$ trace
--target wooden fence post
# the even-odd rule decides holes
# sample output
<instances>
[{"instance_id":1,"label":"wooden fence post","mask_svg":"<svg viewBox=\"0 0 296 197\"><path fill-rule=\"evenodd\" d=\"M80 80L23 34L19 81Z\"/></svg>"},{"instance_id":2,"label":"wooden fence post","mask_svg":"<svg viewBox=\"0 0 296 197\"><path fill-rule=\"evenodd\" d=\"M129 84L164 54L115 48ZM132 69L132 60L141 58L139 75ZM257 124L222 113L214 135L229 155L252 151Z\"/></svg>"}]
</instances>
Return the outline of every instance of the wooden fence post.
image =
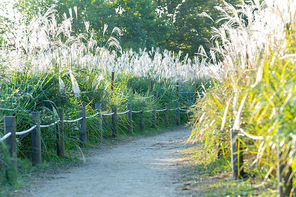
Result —
<instances>
[{"instance_id":1,"label":"wooden fence post","mask_svg":"<svg viewBox=\"0 0 296 197\"><path fill-rule=\"evenodd\" d=\"M17 156L16 137L16 120L15 116L6 116L4 120L4 126L5 134L11 132L11 135L5 140L5 144L8 149L9 153L8 164L6 167L6 177L10 183L16 183L17 179Z\"/></svg>"},{"instance_id":2,"label":"wooden fence post","mask_svg":"<svg viewBox=\"0 0 296 197\"><path fill-rule=\"evenodd\" d=\"M157 115L156 109L156 105L154 104L151 106L153 107L152 118L153 125L151 126L154 128L156 128L158 124Z\"/></svg>"},{"instance_id":3,"label":"wooden fence post","mask_svg":"<svg viewBox=\"0 0 296 197\"><path fill-rule=\"evenodd\" d=\"M41 140L40 123L40 117L39 112L32 112L31 115L31 121L33 125L36 125L36 128L32 130L31 134L32 138L32 166L41 165Z\"/></svg>"},{"instance_id":4,"label":"wooden fence post","mask_svg":"<svg viewBox=\"0 0 296 197\"><path fill-rule=\"evenodd\" d=\"M150 95L153 95L153 83L154 82L150 81Z\"/></svg>"},{"instance_id":5,"label":"wooden fence post","mask_svg":"<svg viewBox=\"0 0 296 197\"><path fill-rule=\"evenodd\" d=\"M131 133L133 133L133 129L132 118L132 104L131 103L127 103L127 110L130 112L127 113L128 121L128 131Z\"/></svg>"},{"instance_id":6,"label":"wooden fence post","mask_svg":"<svg viewBox=\"0 0 296 197\"><path fill-rule=\"evenodd\" d=\"M0 111L0 117L4 116L3 115L3 111L1 109ZM2 103L1 102L2 102L1 100L0 102L0 109L2 105Z\"/></svg>"},{"instance_id":7,"label":"wooden fence post","mask_svg":"<svg viewBox=\"0 0 296 197\"><path fill-rule=\"evenodd\" d=\"M113 71L111 74L111 94L110 95L112 99L114 88L114 81L115 75L114 77L115 73Z\"/></svg>"},{"instance_id":8,"label":"wooden fence post","mask_svg":"<svg viewBox=\"0 0 296 197\"><path fill-rule=\"evenodd\" d=\"M223 156L223 151L221 146L221 142L219 140L219 143L217 147L218 150L217 155L218 160L219 159L223 158L224 154Z\"/></svg>"},{"instance_id":9,"label":"wooden fence post","mask_svg":"<svg viewBox=\"0 0 296 197\"><path fill-rule=\"evenodd\" d=\"M62 109L61 108L58 112L59 118L60 120L58 124L56 133L57 141L57 155L63 157L64 157L65 153L64 148L64 121L63 123L64 118L64 114Z\"/></svg>"},{"instance_id":10,"label":"wooden fence post","mask_svg":"<svg viewBox=\"0 0 296 197\"><path fill-rule=\"evenodd\" d=\"M103 135L102 122L101 106L101 103L96 103L95 105L96 113L98 113L97 117L97 121L96 123L98 131L98 136L101 142L102 142L103 138Z\"/></svg>"},{"instance_id":11,"label":"wooden fence post","mask_svg":"<svg viewBox=\"0 0 296 197\"><path fill-rule=\"evenodd\" d=\"M238 139L237 138L238 132L234 130L231 128L231 155L232 168L233 178L236 179L240 178L244 175L243 162L243 152L242 143L239 143Z\"/></svg>"},{"instance_id":12,"label":"wooden fence post","mask_svg":"<svg viewBox=\"0 0 296 197\"><path fill-rule=\"evenodd\" d=\"M180 114L179 103L177 103L175 104L176 108L176 125L179 126L180 126Z\"/></svg>"},{"instance_id":13,"label":"wooden fence post","mask_svg":"<svg viewBox=\"0 0 296 197\"><path fill-rule=\"evenodd\" d=\"M236 138L237 136L237 131L234 131L231 127L231 154L232 170L233 178L236 179L238 179L239 175L238 177L238 154L237 156L238 150L238 142Z\"/></svg>"},{"instance_id":14,"label":"wooden fence post","mask_svg":"<svg viewBox=\"0 0 296 197\"><path fill-rule=\"evenodd\" d=\"M240 141L238 141L238 147L239 145L238 152L239 161L238 163L239 177L242 178L243 178L245 174L244 169L244 150L243 143Z\"/></svg>"},{"instance_id":15,"label":"wooden fence post","mask_svg":"<svg viewBox=\"0 0 296 197\"><path fill-rule=\"evenodd\" d=\"M112 137L116 137L115 138L118 136L118 132L117 117L117 109L116 105L112 105L112 113L113 111L112 120Z\"/></svg>"},{"instance_id":16,"label":"wooden fence post","mask_svg":"<svg viewBox=\"0 0 296 197\"><path fill-rule=\"evenodd\" d=\"M86 120L85 107L83 106L80 107L79 118L83 118L80 120L79 119L80 130L79 135L80 133L80 137L81 145L84 147L86 147L87 139L87 135Z\"/></svg>"},{"instance_id":17,"label":"wooden fence post","mask_svg":"<svg viewBox=\"0 0 296 197\"><path fill-rule=\"evenodd\" d=\"M169 124L169 103L165 103L165 110L166 108L165 113L165 125L168 126Z\"/></svg>"},{"instance_id":18,"label":"wooden fence post","mask_svg":"<svg viewBox=\"0 0 296 197\"><path fill-rule=\"evenodd\" d=\"M290 165L286 171L284 171L286 164L287 166L286 162L283 162L283 154L281 150L280 149L280 145L278 145L278 167L277 165L278 171L278 183L279 197L289 197L292 189L293 181L292 176L290 180L291 173L292 175L292 169Z\"/></svg>"},{"instance_id":19,"label":"wooden fence post","mask_svg":"<svg viewBox=\"0 0 296 197\"><path fill-rule=\"evenodd\" d=\"M140 113L140 130L144 130L144 112L143 109Z\"/></svg>"},{"instance_id":20,"label":"wooden fence post","mask_svg":"<svg viewBox=\"0 0 296 197\"><path fill-rule=\"evenodd\" d=\"M196 89L195 93L196 91L195 96L195 101L197 101L198 95L198 87L199 87L197 83L196 85Z\"/></svg>"},{"instance_id":21,"label":"wooden fence post","mask_svg":"<svg viewBox=\"0 0 296 197\"><path fill-rule=\"evenodd\" d=\"M114 89L114 80L115 74L113 71L111 74L111 91L115 90Z\"/></svg>"}]
</instances>

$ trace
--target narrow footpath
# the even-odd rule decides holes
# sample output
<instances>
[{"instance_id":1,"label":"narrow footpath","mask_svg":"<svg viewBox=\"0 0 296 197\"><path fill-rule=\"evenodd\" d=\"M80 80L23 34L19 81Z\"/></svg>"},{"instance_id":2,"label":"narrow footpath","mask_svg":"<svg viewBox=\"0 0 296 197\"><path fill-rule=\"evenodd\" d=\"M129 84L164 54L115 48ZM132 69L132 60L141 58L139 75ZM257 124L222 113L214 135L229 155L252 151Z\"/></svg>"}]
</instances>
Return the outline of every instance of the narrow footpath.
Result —
<instances>
[{"instance_id":1,"label":"narrow footpath","mask_svg":"<svg viewBox=\"0 0 296 197\"><path fill-rule=\"evenodd\" d=\"M20 191L20 196L41 197L136 197L162 197L191 196L187 191L181 190L179 183L180 176L179 170L182 159L181 151L191 145L186 143L190 133L190 128L181 127L166 132L147 137L134 137L129 141L120 141L115 145L102 146L98 149L90 150L91 154L87 154L85 163L77 167L72 167L60 173L50 175L50 177L46 177L37 181L30 187Z\"/></svg>"}]
</instances>

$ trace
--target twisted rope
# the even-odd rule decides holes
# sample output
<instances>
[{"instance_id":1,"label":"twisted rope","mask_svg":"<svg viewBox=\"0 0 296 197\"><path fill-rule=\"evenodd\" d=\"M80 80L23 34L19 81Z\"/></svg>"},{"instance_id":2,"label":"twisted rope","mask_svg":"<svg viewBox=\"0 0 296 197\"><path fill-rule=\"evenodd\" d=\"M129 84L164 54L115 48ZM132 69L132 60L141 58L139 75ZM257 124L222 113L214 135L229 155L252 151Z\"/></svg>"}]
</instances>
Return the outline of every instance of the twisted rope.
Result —
<instances>
[{"instance_id":1,"label":"twisted rope","mask_svg":"<svg viewBox=\"0 0 296 197\"><path fill-rule=\"evenodd\" d=\"M240 132L244 135L252 139L257 140L262 140L265 138L262 136L254 136L245 132L242 128L240 128Z\"/></svg>"},{"instance_id":2,"label":"twisted rope","mask_svg":"<svg viewBox=\"0 0 296 197\"><path fill-rule=\"evenodd\" d=\"M167 110L168 109L164 109L160 110L156 110L156 112L162 112Z\"/></svg>"},{"instance_id":3,"label":"twisted rope","mask_svg":"<svg viewBox=\"0 0 296 197\"><path fill-rule=\"evenodd\" d=\"M132 113L140 113L144 110L139 110L141 111L132 111Z\"/></svg>"},{"instance_id":4,"label":"twisted rope","mask_svg":"<svg viewBox=\"0 0 296 197\"><path fill-rule=\"evenodd\" d=\"M186 111L188 110L184 109L179 108L180 111Z\"/></svg>"},{"instance_id":5,"label":"twisted rope","mask_svg":"<svg viewBox=\"0 0 296 197\"><path fill-rule=\"evenodd\" d=\"M16 135L23 135L30 132L38 126L36 125L33 126L29 129L24 131L18 132L16 132Z\"/></svg>"},{"instance_id":6,"label":"twisted rope","mask_svg":"<svg viewBox=\"0 0 296 197\"><path fill-rule=\"evenodd\" d=\"M86 117L86 119L93 118L97 116L97 115L101 113L102 112L97 112L97 113L88 117Z\"/></svg>"},{"instance_id":7,"label":"twisted rope","mask_svg":"<svg viewBox=\"0 0 296 197\"><path fill-rule=\"evenodd\" d=\"M128 111L116 113L119 115L125 114L129 112L130 112L130 110L126 110Z\"/></svg>"},{"instance_id":8,"label":"twisted rope","mask_svg":"<svg viewBox=\"0 0 296 197\"><path fill-rule=\"evenodd\" d=\"M1 142L7 139L12 133L10 132L8 133L1 138L0 137L0 142Z\"/></svg>"},{"instance_id":9,"label":"twisted rope","mask_svg":"<svg viewBox=\"0 0 296 197\"><path fill-rule=\"evenodd\" d=\"M79 118L74 120L65 120L62 122L71 123L72 123L80 120L84 118L82 117Z\"/></svg>"},{"instance_id":10,"label":"twisted rope","mask_svg":"<svg viewBox=\"0 0 296 197\"><path fill-rule=\"evenodd\" d=\"M173 109L169 109L170 111L174 111L179 109L180 108L177 108Z\"/></svg>"},{"instance_id":11,"label":"twisted rope","mask_svg":"<svg viewBox=\"0 0 296 197\"><path fill-rule=\"evenodd\" d=\"M114 115L114 112L110 113L105 113L101 115L107 116Z\"/></svg>"},{"instance_id":12,"label":"twisted rope","mask_svg":"<svg viewBox=\"0 0 296 197\"><path fill-rule=\"evenodd\" d=\"M0 110L9 111L14 111L14 109L12 109L0 108Z\"/></svg>"},{"instance_id":13,"label":"twisted rope","mask_svg":"<svg viewBox=\"0 0 296 197\"><path fill-rule=\"evenodd\" d=\"M60 120L57 120L56 122L46 125L40 125L40 128L44 128L56 125Z\"/></svg>"},{"instance_id":14,"label":"twisted rope","mask_svg":"<svg viewBox=\"0 0 296 197\"><path fill-rule=\"evenodd\" d=\"M154 97L154 95L151 95L151 96L139 98L134 98L137 99L148 99Z\"/></svg>"}]
</instances>

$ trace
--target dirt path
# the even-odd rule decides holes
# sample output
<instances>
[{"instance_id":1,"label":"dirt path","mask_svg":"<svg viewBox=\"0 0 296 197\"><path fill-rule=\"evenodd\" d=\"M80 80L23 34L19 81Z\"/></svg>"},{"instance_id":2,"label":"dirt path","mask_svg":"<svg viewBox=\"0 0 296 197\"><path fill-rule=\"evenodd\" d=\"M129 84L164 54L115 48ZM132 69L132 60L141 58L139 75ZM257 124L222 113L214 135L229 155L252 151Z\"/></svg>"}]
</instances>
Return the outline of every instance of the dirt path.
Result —
<instances>
[{"instance_id":1,"label":"dirt path","mask_svg":"<svg viewBox=\"0 0 296 197\"><path fill-rule=\"evenodd\" d=\"M180 151L190 146L186 142L190 134L190 129L184 127L150 137L139 137L127 142L120 142L116 145L109 146L105 146L99 149L91 150L91 154L86 157L86 163L78 167L74 167L69 169L64 172L53 175L42 180L31 188L27 188L26 191L21 191L20 196L45 197L113 197L121 196L154 197L168 196L170 197L179 196L192 196L180 189L178 182L180 175L178 172L179 164L182 159Z\"/></svg>"}]
</instances>

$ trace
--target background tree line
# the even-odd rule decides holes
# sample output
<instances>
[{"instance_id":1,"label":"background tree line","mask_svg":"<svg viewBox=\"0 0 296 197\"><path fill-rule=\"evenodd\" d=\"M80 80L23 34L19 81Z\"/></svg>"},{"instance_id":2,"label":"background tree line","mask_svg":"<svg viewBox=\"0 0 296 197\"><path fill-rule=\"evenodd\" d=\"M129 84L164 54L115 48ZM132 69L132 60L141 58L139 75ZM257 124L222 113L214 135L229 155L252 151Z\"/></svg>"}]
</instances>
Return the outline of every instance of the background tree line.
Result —
<instances>
[{"instance_id":1,"label":"background tree line","mask_svg":"<svg viewBox=\"0 0 296 197\"><path fill-rule=\"evenodd\" d=\"M89 21L90 25L90 30L96 33L95 39L101 43L107 40L103 37L104 25L107 24L108 28L104 35L109 35L114 27L118 27L122 32L122 36L119 38L122 50L131 48L136 51L140 48L149 50L153 47L176 52L182 51L182 56L188 53L190 58L197 53L199 46L202 44L207 52L211 46L211 27L218 27L220 24L215 22L219 14L215 7L223 3L221 0L210 0L206 1L202 0L137 0L17 0L15 7L28 16L28 20L39 12L44 13L47 9L53 5L58 12L58 22L63 20L65 12L69 16L69 8L72 8L74 21L73 22L73 33L78 33L85 29L85 21ZM239 0L227 0L225 1L234 5L239 3ZM205 12L210 15L212 19L199 15ZM77 8L77 18L73 9L75 5Z\"/></svg>"}]
</instances>

